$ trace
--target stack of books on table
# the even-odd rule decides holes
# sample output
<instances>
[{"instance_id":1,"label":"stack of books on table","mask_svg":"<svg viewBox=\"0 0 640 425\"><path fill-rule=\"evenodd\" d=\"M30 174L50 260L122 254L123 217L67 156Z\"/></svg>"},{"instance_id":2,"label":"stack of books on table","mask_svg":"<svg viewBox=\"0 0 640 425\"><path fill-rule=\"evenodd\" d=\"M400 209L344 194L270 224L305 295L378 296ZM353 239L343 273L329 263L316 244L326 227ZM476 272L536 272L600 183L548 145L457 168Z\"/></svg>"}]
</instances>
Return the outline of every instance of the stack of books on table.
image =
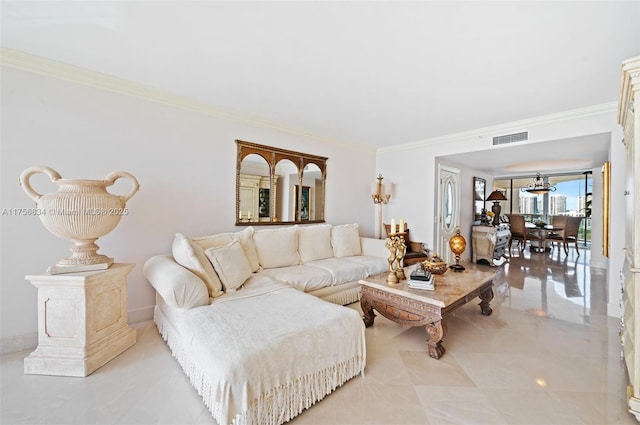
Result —
<instances>
[{"instance_id":1,"label":"stack of books on table","mask_svg":"<svg viewBox=\"0 0 640 425\"><path fill-rule=\"evenodd\" d=\"M407 283L408 287L414 289L433 290L435 289L434 285L434 281L433 277L430 272L426 271L428 272L422 273L411 273Z\"/></svg>"}]
</instances>

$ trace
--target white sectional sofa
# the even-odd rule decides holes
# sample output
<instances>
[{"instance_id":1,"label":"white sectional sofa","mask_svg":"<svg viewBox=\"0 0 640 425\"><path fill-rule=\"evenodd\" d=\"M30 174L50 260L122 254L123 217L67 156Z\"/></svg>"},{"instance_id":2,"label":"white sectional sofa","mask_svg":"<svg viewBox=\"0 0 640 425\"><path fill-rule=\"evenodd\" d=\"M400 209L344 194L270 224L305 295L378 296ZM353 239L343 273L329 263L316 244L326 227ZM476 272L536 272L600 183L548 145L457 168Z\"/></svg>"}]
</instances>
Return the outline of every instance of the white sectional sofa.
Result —
<instances>
[{"instance_id":1,"label":"white sectional sofa","mask_svg":"<svg viewBox=\"0 0 640 425\"><path fill-rule=\"evenodd\" d=\"M360 237L356 224L336 226L324 224L254 230L250 226L238 232L191 238L176 234L171 254L151 257L144 265L144 274L157 291L154 321L181 366L219 424L281 424L291 419L364 370L366 359L363 322L357 311L340 306L359 300L358 280L388 270L387 251L382 240Z\"/></svg>"}]
</instances>

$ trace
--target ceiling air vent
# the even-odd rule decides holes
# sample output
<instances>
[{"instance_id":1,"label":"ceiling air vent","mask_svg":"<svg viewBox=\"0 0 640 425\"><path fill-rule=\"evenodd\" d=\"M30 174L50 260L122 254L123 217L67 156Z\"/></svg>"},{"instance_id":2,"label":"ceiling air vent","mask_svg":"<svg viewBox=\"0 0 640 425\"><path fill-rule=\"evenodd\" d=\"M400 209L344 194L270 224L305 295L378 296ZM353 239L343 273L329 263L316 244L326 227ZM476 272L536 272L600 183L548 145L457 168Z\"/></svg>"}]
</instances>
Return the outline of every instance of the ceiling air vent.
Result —
<instances>
[{"instance_id":1,"label":"ceiling air vent","mask_svg":"<svg viewBox=\"0 0 640 425\"><path fill-rule=\"evenodd\" d=\"M528 132L521 132L517 133L493 137L493 145L498 145L511 143L524 141L528 141Z\"/></svg>"}]
</instances>

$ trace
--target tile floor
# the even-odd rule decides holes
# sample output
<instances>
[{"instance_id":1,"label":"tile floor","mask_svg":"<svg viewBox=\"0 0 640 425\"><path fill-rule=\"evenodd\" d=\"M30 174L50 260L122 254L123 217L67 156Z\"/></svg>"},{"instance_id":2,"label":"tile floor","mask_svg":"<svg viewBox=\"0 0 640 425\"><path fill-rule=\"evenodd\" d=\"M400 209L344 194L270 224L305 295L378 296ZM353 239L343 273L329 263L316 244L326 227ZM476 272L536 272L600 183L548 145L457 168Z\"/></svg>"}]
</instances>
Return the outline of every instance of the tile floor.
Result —
<instances>
[{"instance_id":1,"label":"tile floor","mask_svg":"<svg viewBox=\"0 0 640 425\"><path fill-rule=\"evenodd\" d=\"M620 357L617 319L605 317L607 294L604 271L588 268L588 250L578 257L572 249L567 257L556 250L554 254L520 253L514 249L511 260L503 267L509 284L501 287L504 292L492 302L493 316L481 316L477 302L470 302L450 317L444 345L447 351L440 360L431 359L425 352L424 329L402 327L378 315L373 327L367 329L367 364L365 376L356 377L292 421L297 424L636 424L635 418L625 408L626 372ZM23 375L22 368L27 351L1 356L0 424L214 424L213 420L150 321L135 325L139 338L136 345L86 378L73 378Z\"/></svg>"}]
</instances>

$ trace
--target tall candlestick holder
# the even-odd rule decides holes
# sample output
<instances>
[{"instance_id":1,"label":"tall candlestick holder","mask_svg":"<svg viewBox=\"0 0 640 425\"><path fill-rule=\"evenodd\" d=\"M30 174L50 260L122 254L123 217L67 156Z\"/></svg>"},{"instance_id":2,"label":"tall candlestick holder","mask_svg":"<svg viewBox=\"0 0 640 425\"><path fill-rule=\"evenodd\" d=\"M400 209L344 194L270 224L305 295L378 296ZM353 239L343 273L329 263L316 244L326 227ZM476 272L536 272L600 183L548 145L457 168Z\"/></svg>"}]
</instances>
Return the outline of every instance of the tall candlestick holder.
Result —
<instances>
[{"instance_id":1,"label":"tall candlestick holder","mask_svg":"<svg viewBox=\"0 0 640 425\"><path fill-rule=\"evenodd\" d=\"M388 237L385 242L385 246L389 250L390 254L388 258L389 272L387 279L387 284L396 284L400 281L406 279L403 266L403 260L406 253L406 246L403 233L393 233L388 235Z\"/></svg>"}]
</instances>

